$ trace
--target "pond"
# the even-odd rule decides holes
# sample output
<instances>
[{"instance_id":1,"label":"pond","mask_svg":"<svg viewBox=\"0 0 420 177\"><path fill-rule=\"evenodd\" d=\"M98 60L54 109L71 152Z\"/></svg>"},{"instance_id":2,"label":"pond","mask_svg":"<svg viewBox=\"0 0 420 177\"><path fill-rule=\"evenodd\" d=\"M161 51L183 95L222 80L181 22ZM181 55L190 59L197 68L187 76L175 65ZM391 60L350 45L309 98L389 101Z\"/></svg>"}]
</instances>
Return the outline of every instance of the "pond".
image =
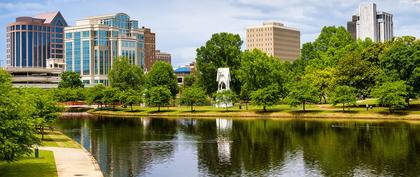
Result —
<instances>
[{"instance_id":1,"label":"pond","mask_svg":"<svg viewBox=\"0 0 420 177\"><path fill-rule=\"evenodd\" d=\"M204 119L184 118L180 119L95 117L96 118L70 118L60 119L58 126L66 134L80 143L96 158L105 176L119 177L136 176L178 176L182 177L197 176L418 176L420 172L420 124L398 121L391 122L304 120L236 119Z\"/></svg>"}]
</instances>

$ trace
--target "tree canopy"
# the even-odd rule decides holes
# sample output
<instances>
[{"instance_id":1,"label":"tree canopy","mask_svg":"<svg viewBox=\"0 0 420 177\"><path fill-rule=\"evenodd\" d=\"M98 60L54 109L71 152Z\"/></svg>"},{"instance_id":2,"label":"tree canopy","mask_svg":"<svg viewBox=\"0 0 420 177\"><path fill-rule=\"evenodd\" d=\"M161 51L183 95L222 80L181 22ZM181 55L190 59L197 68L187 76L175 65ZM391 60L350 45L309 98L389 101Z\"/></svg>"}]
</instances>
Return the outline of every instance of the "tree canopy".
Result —
<instances>
[{"instance_id":1,"label":"tree canopy","mask_svg":"<svg viewBox=\"0 0 420 177\"><path fill-rule=\"evenodd\" d=\"M61 80L58 87L61 88L83 88L84 85L83 84L81 80L81 77L79 73L68 71L64 71L66 72L61 73L60 78L61 76Z\"/></svg>"},{"instance_id":2,"label":"tree canopy","mask_svg":"<svg viewBox=\"0 0 420 177\"><path fill-rule=\"evenodd\" d=\"M157 61L159 62L155 62L151 69L149 73L147 73L147 86L148 88L159 87L164 87L168 89L171 93L172 97L175 98L175 97L178 92L178 87L177 78L172 67L169 63L161 61Z\"/></svg>"},{"instance_id":3,"label":"tree canopy","mask_svg":"<svg viewBox=\"0 0 420 177\"><path fill-rule=\"evenodd\" d=\"M144 74L143 70L139 66L132 64L129 63L128 59L124 57L120 57L114 62L112 67L109 73L109 77L110 85L113 87L121 89L119 90L123 90L132 89L139 90L144 86L145 80Z\"/></svg>"}]
</instances>

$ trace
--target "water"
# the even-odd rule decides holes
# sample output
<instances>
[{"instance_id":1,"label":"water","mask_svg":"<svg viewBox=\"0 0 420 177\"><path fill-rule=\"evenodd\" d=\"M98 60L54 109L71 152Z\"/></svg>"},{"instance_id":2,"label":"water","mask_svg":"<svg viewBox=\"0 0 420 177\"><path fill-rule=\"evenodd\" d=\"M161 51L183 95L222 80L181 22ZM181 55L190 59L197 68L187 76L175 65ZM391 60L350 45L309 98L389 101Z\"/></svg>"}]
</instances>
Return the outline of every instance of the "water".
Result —
<instances>
[{"instance_id":1,"label":"water","mask_svg":"<svg viewBox=\"0 0 420 177\"><path fill-rule=\"evenodd\" d=\"M250 120L222 119L190 119L132 118L67 118L59 121L58 125L69 136L79 142L94 155L105 175L115 177L138 176L178 176L182 177L197 176L369 176L420 176L420 124L404 122L381 122L298 120L276 120L254 119Z\"/></svg>"}]
</instances>

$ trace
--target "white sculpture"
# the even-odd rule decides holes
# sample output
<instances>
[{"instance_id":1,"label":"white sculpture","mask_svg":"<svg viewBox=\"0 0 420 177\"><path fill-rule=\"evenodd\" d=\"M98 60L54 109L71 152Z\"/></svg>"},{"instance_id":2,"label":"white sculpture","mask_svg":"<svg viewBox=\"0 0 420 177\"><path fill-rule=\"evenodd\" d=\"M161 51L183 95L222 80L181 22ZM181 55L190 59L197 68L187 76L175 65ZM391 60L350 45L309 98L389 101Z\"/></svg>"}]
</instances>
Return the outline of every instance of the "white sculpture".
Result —
<instances>
[{"instance_id":1,"label":"white sculpture","mask_svg":"<svg viewBox=\"0 0 420 177\"><path fill-rule=\"evenodd\" d=\"M230 90L230 82L231 80L229 68L218 68L217 75L218 88L218 92L228 90ZM226 103L228 104L222 103L221 103L214 105L217 107L225 108L227 107L231 107L234 105L231 103Z\"/></svg>"}]
</instances>

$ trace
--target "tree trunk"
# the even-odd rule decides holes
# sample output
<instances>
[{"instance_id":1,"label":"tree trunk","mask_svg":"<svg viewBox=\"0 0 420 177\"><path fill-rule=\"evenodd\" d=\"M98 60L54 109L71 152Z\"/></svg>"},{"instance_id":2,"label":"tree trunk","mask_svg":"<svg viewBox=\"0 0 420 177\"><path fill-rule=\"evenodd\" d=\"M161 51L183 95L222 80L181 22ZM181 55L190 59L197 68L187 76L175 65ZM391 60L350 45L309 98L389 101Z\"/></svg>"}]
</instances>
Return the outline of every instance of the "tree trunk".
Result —
<instances>
[{"instance_id":1,"label":"tree trunk","mask_svg":"<svg viewBox=\"0 0 420 177\"><path fill-rule=\"evenodd\" d=\"M324 94L323 96L324 102L324 104L327 104L326 98Z\"/></svg>"},{"instance_id":2,"label":"tree trunk","mask_svg":"<svg viewBox=\"0 0 420 177\"><path fill-rule=\"evenodd\" d=\"M193 106L193 104L190 104L191 110L192 113L194 111Z\"/></svg>"},{"instance_id":3,"label":"tree trunk","mask_svg":"<svg viewBox=\"0 0 420 177\"><path fill-rule=\"evenodd\" d=\"M41 132L42 138L40 139L44 140L44 126L41 126Z\"/></svg>"},{"instance_id":4,"label":"tree trunk","mask_svg":"<svg viewBox=\"0 0 420 177\"><path fill-rule=\"evenodd\" d=\"M264 112L268 111L266 110L266 106L263 106L263 107Z\"/></svg>"},{"instance_id":5,"label":"tree trunk","mask_svg":"<svg viewBox=\"0 0 420 177\"><path fill-rule=\"evenodd\" d=\"M248 100L246 103L246 110L248 110Z\"/></svg>"},{"instance_id":6,"label":"tree trunk","mask_svg":"<svg viewBox=\"0 0 420 177\"><path fill-rule=\"evenodd\" d=\"M158 112L160 112L160 106L158 106Z\"/></svg>"},{"instance_id":7,"label":"tree trunk","mask_svg":"<svg viewBox=\"0 0 420 177\"><path fill-rule=\"evenodd\" d=\"M130 103L131 113L133 110L132 103L131 105Z\"/></svg>"},{"instance_id":8,"label":"tree trunk","mask_svg":"<svg viewBox=\"0 0 420 177\"><path fill-rule=\"evenodd\" d=\"M307 111L305 109L305 105L306 101L303 101L303 111Z\"/></svg>"}]
</instances>

